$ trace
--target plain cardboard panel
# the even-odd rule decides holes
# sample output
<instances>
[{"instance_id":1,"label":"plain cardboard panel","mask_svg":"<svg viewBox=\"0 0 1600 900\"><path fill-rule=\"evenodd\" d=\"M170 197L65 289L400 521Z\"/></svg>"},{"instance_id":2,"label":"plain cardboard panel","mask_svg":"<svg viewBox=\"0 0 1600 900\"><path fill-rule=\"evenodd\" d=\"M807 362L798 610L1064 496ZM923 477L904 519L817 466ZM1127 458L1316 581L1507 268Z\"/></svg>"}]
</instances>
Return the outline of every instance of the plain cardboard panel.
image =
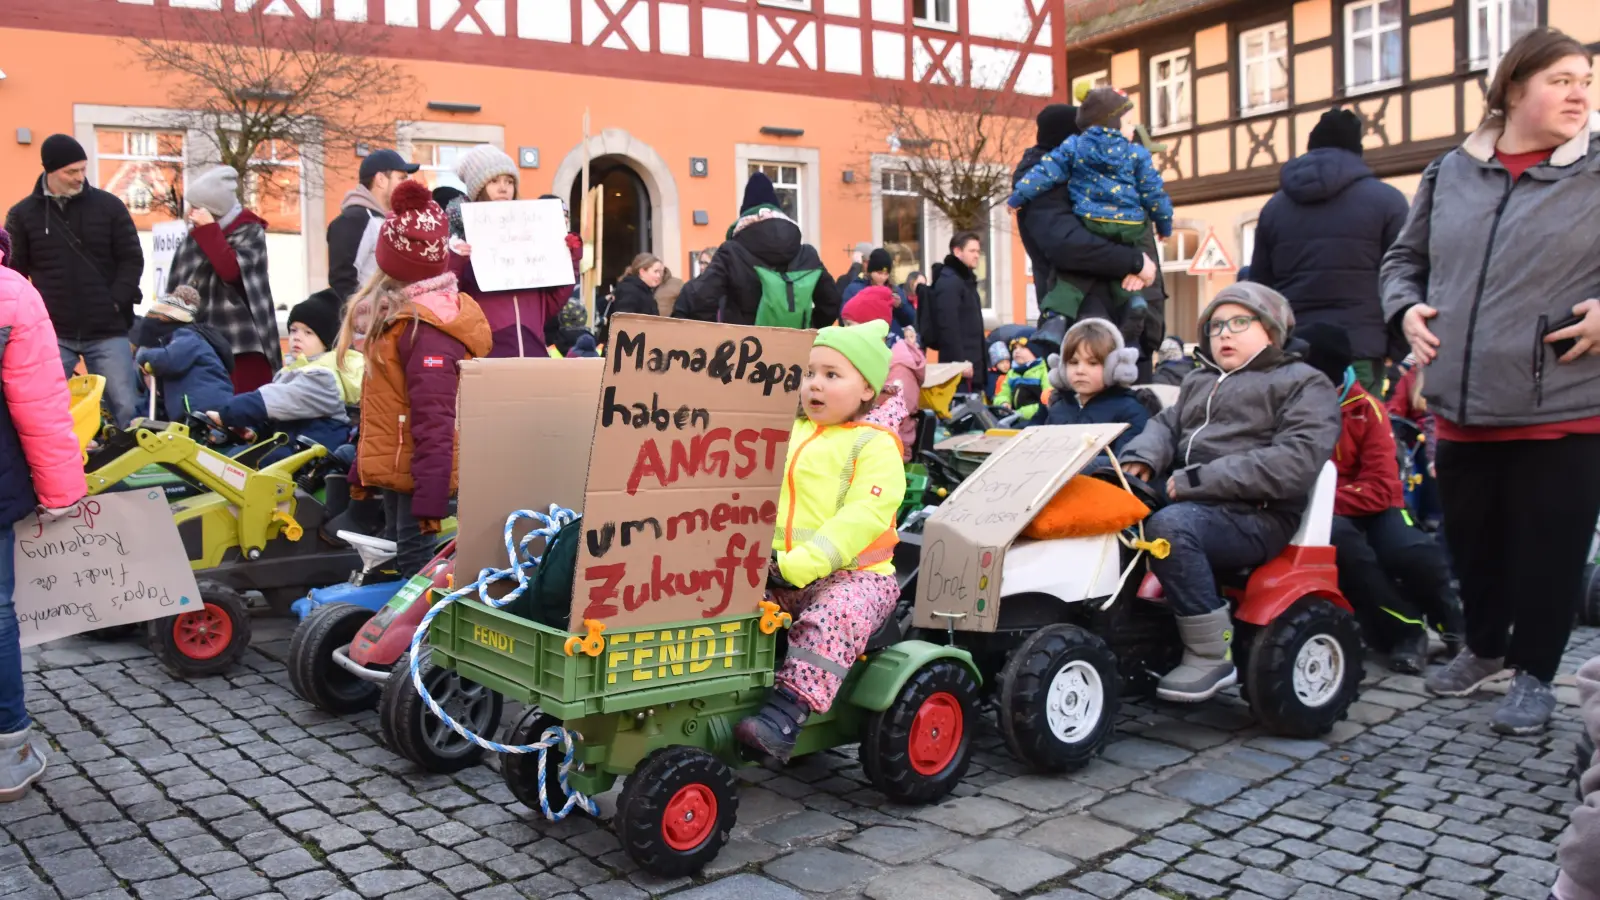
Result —
<instances>
[{"instance_id":1,"label":"plain cardboard panel","mask_svg":"<svg viewBox=\"0 0 1600 900\"><path fill-rule=\"evenodd\" d=\"M459 472L456 584L474 580L482 567L505 568L504 525L509 513L526 508L546 513L552 502L582 512L590 449L593 440L603 363L601 359L472 359L461 364L458 422ZM514 584L502 581L493 593L503 596ZM517 538L535 526L519 523Z\"/></svg>"}]
</instances>

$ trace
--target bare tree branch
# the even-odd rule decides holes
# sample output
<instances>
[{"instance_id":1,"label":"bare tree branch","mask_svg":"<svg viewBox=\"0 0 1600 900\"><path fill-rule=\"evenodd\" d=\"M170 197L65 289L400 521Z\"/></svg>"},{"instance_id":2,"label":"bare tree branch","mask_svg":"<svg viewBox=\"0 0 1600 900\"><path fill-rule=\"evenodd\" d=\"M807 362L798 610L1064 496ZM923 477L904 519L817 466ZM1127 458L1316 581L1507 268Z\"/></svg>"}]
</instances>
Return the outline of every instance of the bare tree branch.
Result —
<instances>
[{"instance_id":1,"label":"bare tree branch","mask_svg":"<svg viewBox=\"0 0 1600 900\"><path fill-rule=\"evenodd\" d=\"M1033 122L1019 116L1015 99L998 91L901 84L888 88L866 115L868 127L895 153L901 168L913 176L922 195L950 221L955 230L981 229L988 220L990 211L1010 194L1012 169L1023 151L1033 143Z\"/></svg>"},{"instance_id":2,"label":"bare tree branch","mask_svg":"<svg viewBox=\"0 0 1600 900\"><path fill-rule=\"evenodd\" d=\"M414 110L417 81L396 63L382 56L384 29L322 17L268 15L266 3L256 3L248 11L236 11L230 2L220 12L163 8L160 38L135 40L135 51L148 70L170 83L169 103L174 111L160 122L207 135L212 147L190 152L190 159L208 157L237 171L248 196L276 191L285 169L279 162L301 160L300 178L314 184L328 159L352 158L358 145L387 145L393 141L396 122ZM165 202L182 207L175 195Z\"/></svg>"}]
</instances>

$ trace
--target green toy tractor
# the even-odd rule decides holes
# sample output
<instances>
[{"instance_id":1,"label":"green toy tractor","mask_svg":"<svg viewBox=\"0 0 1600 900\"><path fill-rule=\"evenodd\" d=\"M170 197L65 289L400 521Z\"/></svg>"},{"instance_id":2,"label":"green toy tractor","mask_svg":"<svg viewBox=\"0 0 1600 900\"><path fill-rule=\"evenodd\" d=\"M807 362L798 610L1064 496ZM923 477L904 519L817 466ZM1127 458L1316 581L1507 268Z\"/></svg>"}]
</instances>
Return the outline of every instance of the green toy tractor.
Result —
<instances>
[{"instance_id":1,"label":"green toy tractor","mask_svg":"<svg viewBox=\"0 0 1600 900\"><path fill-rule=\"evenodd\" d=\"M783 654L788 616L766 601L760 613L612 632L592 620L587 635L575 635L462 599L444 606L431 628L431 660L419 664L424 682L436 681L441 668L529 706L506 738L512 744L533 744L554 725L575 733L573 764L565 774L567 787L588 796L608 790L618 777L626 777L613 823L625 850L645 871L666 878L698 872L728 841L738 809L736 767L753 764L732 736L735 723L759 709L774 681L774 669ZM968 770L980 679L969 654L962 649L902 638L893 615L870 639L866 652L850 670L830 711L808 717L795 749L796 757L859 742L861 764L871 784L897 803L932 803L947 795ZM505 755L503 775L512 794L532 809L549 812L567 800L560 792L561 754L550 751L541 767L540 754ZM411 672L398 665L389 688L411 690ZM417 716L428 714L419 699Z\"/></svg>"}]
</instances>

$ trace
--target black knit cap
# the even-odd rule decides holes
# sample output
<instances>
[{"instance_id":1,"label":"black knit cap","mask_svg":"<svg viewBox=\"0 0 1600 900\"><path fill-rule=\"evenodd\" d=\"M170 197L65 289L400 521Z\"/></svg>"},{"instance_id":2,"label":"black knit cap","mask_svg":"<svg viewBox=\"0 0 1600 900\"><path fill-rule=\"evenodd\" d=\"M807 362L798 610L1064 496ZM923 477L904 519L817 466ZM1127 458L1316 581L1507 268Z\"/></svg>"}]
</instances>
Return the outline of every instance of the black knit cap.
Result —
<instances>
[{"instance_id":1,"label":"black knit cap","mask_svg":"<svg viewBox=\"0 0 1600 900\"><path fill-rule=\"evenodd\" d=\"M1295 337L1306 342L1309 348L1306 357L1306 362L1327 376L1337 389L1344 385L1346 369L1353 363L1353 354L1346 330L1330 324L1320 322L1300 326L1295 332Z\"/></svg>"},{"instance_id":2,"label":"black knit cap","mask_svg":"<svg viewBox=\"0 0 1600 900\"><path fill-rule=\"evenodd\" d=\"M78 162L87 160L86 152L77 140L67 134L52 134L44 140L41 146L41 160L45 173L54 172Z\"/></svg>"},{"instance_id":3,"label":"black knit cap","mask_svg":"<svg viewBox=\"0 0 1600 900\"><path fill-rule=\"evenodd\" d=\"M1036 121L1038 127L1036 140L1038 146L1053 148L1061 144L1069 137L1078 133L1077 118L1078 108L1068 104L1049 104L1037 114Z\"/></svg>"},{"instance_id":4,"label":"black knit cap","mask_svg":"<svg viewBox=\"0 0 1600 900\"><path fill-rule=\"evenodd\" d=\"M772 183L764 173L756 172L750 176L745 189L740 210L741 214L747 213L751 210L763 206L779 207L778 199Z\"/></svg>"},{"instance_id":5,"label":"black knit cap","mask_svg":"<svg viewBox=\"0 0 1600 900\"><path fill-rule=\"evenodd\" d=\"M1309 135L1307 151L1325 148L1338 148L1359 154L1363 153L1362 138L1362 128L1359 118L1348 109L1333 109L1324 113Z\"/></svg>"},{"instance_id":6,"label":"black knit cap","mask_svg":"<svg viewBox=\"0 0 1600 900\"><path fill-rule=\"evenodd\" d=\"M340 317L341 302L339 295L331 289L325 289L314 293L290 310L287 321L289 325L299 322L312 330L327 348L333 348L336 343L340 326Z\"/></svg>"},{"instance_id":7,"label":"black knit cap","mask_svg":"<svg viewBox=\"0 0 1600 900\"><path fill-rule=\"evenodd\" d=\"M868 256L866 268L867 272L888 272L893 270L893 260L889 252L884 248L875 248Z\"/></svg>"}]
</instances>

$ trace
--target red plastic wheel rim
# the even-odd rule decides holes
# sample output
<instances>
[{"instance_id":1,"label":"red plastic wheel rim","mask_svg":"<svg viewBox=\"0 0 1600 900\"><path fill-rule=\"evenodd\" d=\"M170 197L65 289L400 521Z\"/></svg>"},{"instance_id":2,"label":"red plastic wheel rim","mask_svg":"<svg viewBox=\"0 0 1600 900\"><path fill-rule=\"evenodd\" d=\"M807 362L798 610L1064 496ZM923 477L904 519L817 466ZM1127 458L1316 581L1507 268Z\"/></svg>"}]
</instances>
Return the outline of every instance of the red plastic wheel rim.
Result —
<instances>
[{"instance_id":1,"label":"red plastic wheel rim","mask_svg":"<svg viewBox=\"0 0 1600 900\"><path fill-rule=\"evenodd\" d=\"M206 602L203 609L179 615L174 620L173 631L175 646L185 657L198 660L208 660L216 657L225 651L231 642L234 631L232 621L222 608Z\"/></svg>"},{"instance_id":2,"label":"red plastic wheel rim","mask_svg":"<svg viewBox=\"0 0 1600 900\"><path fill-rule=\"evenodd\" d=\"M682 852L694 850L705 842L712 834L717 822L718 804L714 792L707 786L700 784L690 784L678 790L668 802L663 813L662 832L666 844L673 850Z\"/></svg>"},{"instance_id":3,"label":"red plastic wheel rim","mask_svg":"<svg viewBox=\"0 0 1600 900\"><path fill-rule=\"evenodd\" d=\"M960 702L951 693L941 692L932 695L925 700L915 715L909 738L908 754L911 766L918 773L925 776L934 776L945 770L955 758L962 741L964 717Z\"/></svg>"}]
</instances>

